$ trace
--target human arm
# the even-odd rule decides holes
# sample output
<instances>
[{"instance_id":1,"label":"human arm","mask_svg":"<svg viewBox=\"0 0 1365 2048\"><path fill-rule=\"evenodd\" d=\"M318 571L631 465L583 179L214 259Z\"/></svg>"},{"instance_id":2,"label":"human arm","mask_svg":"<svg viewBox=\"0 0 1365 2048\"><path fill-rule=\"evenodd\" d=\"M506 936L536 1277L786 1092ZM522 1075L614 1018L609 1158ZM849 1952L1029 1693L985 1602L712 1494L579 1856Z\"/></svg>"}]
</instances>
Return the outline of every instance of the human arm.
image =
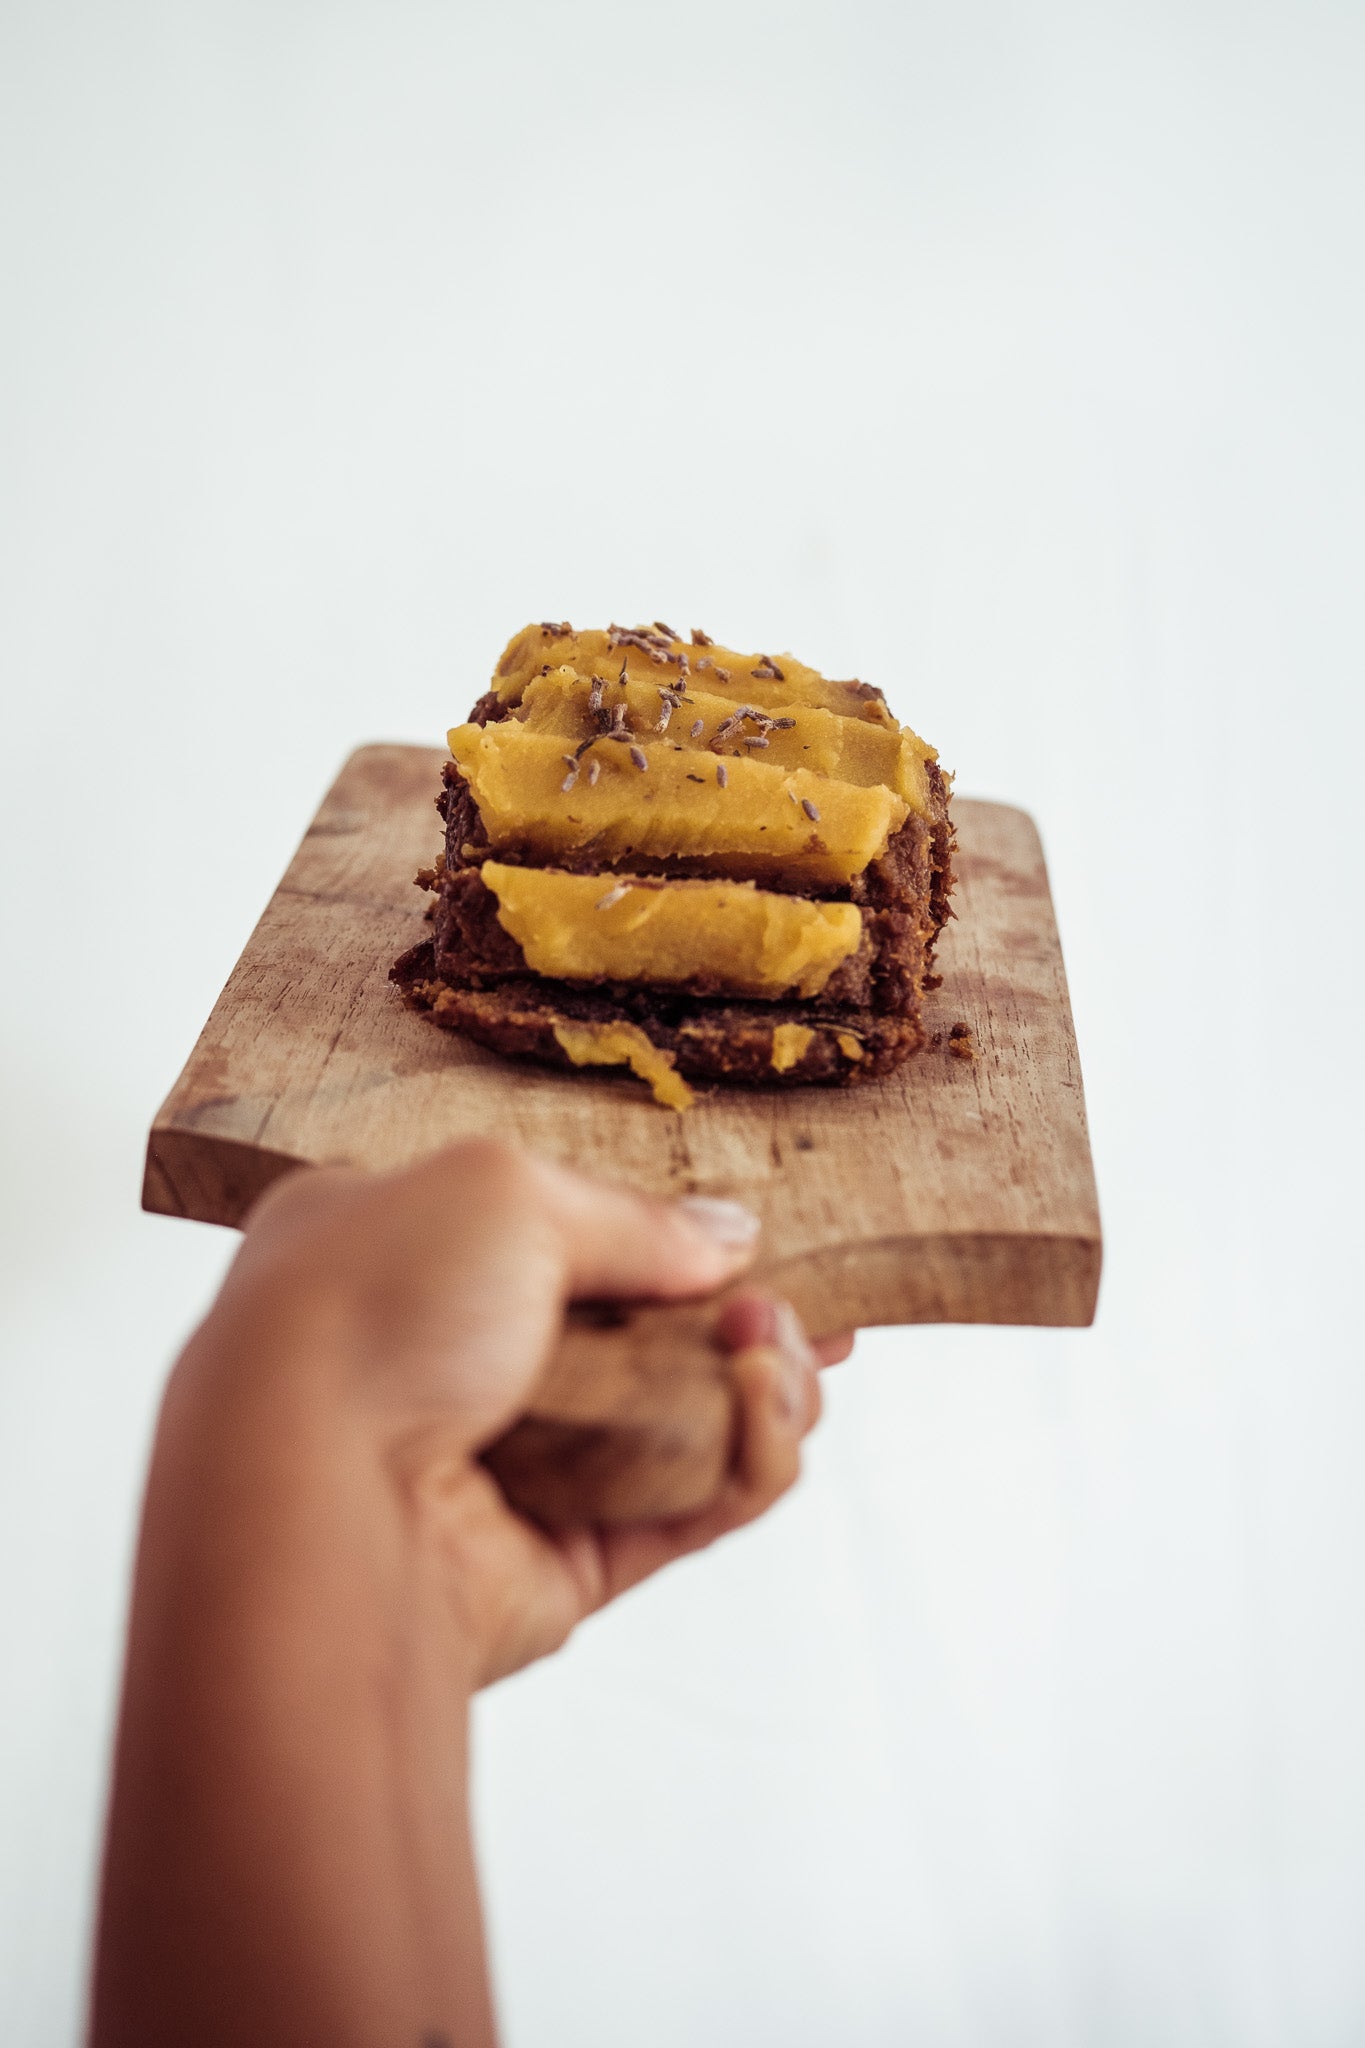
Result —
<instances>
[{"instance_id":1,"label":"human arm","mask_svg":"<svg viewBox=\"0 0 1365 2048\"><path fill-rule=\"evenodd\" d=\"M484 2048L495 2040L466 1804L467 1705L473 1690L559 1645L579 1619L655 1569L760 1513L795 1477L800 1439L817 1413L812 1356L787 1317L759 1297L728 1311L742 1411L739 1456L724 1493L708 1510L681 1523L547 1534L511 1511L476 1455L523 1407L572 1299L700 1296L737 1276L753 1249L732 1215L729 1244L683 1210L596 1185L496 1144L474 1144L388 1177L325 1170L291 1178L262 1203L220 1297L174 1370L157 1433L139 1553L109 1828L92 2015L91 2048L266 2048L315 2041L337 2048Z\"/></svg>"}]
</instances>

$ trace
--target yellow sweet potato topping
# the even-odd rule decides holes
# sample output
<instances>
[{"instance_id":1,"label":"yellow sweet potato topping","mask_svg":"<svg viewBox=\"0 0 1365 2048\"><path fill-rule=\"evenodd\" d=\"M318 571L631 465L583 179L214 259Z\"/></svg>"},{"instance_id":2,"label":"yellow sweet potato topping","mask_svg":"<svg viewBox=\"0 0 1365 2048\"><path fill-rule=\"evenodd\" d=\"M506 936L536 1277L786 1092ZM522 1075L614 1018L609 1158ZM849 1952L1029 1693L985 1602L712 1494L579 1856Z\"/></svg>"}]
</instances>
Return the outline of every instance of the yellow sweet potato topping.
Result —
<instances>
[{"instance_id":1,"label":"yellow sweet potato topping","mask_svg":"<svg viewBox=\"0 0 1365 2048\"><path fill-rule=\"evenodd\" d=\"M883 783L922 817L931 815L926 763L936 757L934 751L908 728L897 728L837 715L826 708L795 703L769 707L756 718L743 716L745 702L688 684L685 702L673 707L659 692L675 687L670 676L657 674L651 681L606 682L594 695L607 715L622 705L627 727L638 737L708 752L716 745L726 758L751 755L771 766L797 768L862 787ZM579 676L571 664L534 677L526 687L517 715L528 730L556 734L568 745L582 741L598 729L592 708L593 685ZM763 740L763 746L747 747L745 740Z\"/></svg>"},{"instance_id":2,"label":"yellow sweet potato topping","mask_svg":"<svg viewBox=\"0 0 1365 2048\"><path fill-rule=\"evenodd\" d=\"M776 1072L786 1072L796 1066L803 1057L815 1035L812 1029L797 1024L785 1023L774 1028L770 1063Z\"/></svg>"},{"instance_id":3,"label":"yellow sweet potato topping","mask_svg":"<svg viewBox=\"0 0 1365 2048\"><path fill-rule=\"evenodd\" d=\"M602 864L627 864L632 858L687 859L718 875L759 880L778 875L808 888L844 887L881 853L909 812L906 802L883 784L862 787L749 759L724 760L678 749L665 739L624 744L603 739L571 769L560 737L508 720L482 727L467 724L449 732L451 754L468 780L493 852L512 849L548 861L585 850Z\"/></svg>"},{"instance_id":4,"label":"yellow sweet potato topping","mask_svg":"<svg viewBox=\"0 0 1365 2048\"><path fill-rule=\"evenodd\" d=\"M659 881L616 875L583 875L506 865L489 860L481 865L482 880L498 899L498 921L518 943L532 972L554 979L611 979L667 986L707 980L721 993L752 997L813 996L824 989L834 968L856 951L863 935L860 913L851 903L818 902L759 890L753 884L722 881Z\"/></svg>"},{"instance_id":5,"label":"yellow sweet potato topping","mask_svg":"<svg viewBox=\"0 0 1365 2048\"><path fill-rule=\"evenodd\" d=\"M895 721L880 697L862 695L858 683L829 679L787 654L772 657L743 653L713 645L693 645L646 629L635 637L619 638L619 630L576 632L548 624L527 626L509 642L498 663L491 687L505 705L517 705L534 677L546 667L568 666L586 682L596 674L606 679L618 677L624 660L628 680L681 682L685 687L712 688L739 701L768 707L801 704L824 707L843 717L894 728Z\"/></svg>"},{"instance_id":6,"label":"yellow sweet potato topping","mask_svg":"<svg viewBox=\"0 0 1365 2048\"><path fill-rule=\"evenodd\" d=\"M658 1104L682 1112L689 1108L695 1099L694 1092L676 1071L673 1054L655 1045L639 1027L624 1023L595 1024L560 1019L553 1026L555 1037L574 1065L628 1065L637 1076L649 1084Z\"/></svg>"}]
</instances>

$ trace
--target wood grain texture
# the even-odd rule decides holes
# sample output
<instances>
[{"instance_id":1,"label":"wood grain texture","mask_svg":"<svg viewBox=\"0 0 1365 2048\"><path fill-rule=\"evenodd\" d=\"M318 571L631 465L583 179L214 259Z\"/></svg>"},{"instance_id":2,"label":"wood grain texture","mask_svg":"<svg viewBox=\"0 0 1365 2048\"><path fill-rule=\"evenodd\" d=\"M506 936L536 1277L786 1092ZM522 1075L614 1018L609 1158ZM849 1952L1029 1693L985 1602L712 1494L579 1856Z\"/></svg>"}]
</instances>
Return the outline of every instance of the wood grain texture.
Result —
<instances>
[{"instance_id":1,"label":"wood grain texture","mask_svg":"<svg viewBox=\"0 0 1365 2048\"><path fill-rule=\"evenodd\" d=\"M407 1012L385 977L393 957L427 930L412 875L439 851L439 750L366 746L347 761L266 910L149 1135L143 1206L165 1213L236 1225L271 1180L303 1162L395 1166L461 1137L496 1133L587 1171L663 1194L733 1195L758 1210L765 1223L756 1277L790 1296L815 1335L861 1325L939 1321L1078 1325L1093 1319L1102 1246L1079 1065L1042 851L1032 820L1012 807L962 800L953 804L960 842L956 916L939 945L943 987L928 1000L928 1022L944 1039L886 1079L850 1089L714 1089L683 1117L656 1107L640 1083L508 1062ZM728 1460L732 1410L723 1362L708 1339L716 1304L689 1310L638 1309L609 1329L574 1321L525 1421L488 1456L510 1494L550 1520L687 1511L713 1494ZM975 1058L955 1057L946 1034L959 1020L970 1027Z\"/></svg>"}]
</instances>

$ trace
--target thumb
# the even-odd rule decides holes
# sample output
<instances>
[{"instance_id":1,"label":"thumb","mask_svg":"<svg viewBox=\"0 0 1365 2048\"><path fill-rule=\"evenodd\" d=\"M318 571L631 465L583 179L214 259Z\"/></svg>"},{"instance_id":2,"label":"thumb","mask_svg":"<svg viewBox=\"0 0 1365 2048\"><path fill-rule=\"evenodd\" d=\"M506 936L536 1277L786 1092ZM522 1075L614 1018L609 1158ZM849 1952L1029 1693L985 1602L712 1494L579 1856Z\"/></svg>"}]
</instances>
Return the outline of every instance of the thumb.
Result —
<instances>
[{"instance_id":1,"label":"thumb","mask_svg":"<svg viewBox=\"0 0 1365 2048\"><path fill-rule=\"evenodd\" d=\"M543 1163L545 1211L559 1235L564 1262L564 1286L566 1299L682 1299L710 1292L743 1270L753 1259L761 1227L758 1216L737 1202L696 1196L669 1203L631 1190L591 1181L567 1169Z\"/></svg>"}]
</instances>

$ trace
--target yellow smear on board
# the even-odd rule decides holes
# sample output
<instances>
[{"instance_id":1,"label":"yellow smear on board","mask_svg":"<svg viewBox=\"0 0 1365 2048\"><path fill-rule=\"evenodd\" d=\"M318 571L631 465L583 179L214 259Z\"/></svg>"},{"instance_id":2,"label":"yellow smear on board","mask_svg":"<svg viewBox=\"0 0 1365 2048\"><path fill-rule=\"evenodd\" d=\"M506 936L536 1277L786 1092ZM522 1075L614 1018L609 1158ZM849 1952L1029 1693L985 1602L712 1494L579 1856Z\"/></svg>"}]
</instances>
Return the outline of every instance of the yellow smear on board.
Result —
<instances>
[{"instance_id":1,"label":"yellow smear on board","mask_svg":"<svg viewBox=\"0 0 1365 2048\"><path fill-rule=\"evenodd\" d=\"M862 787L745 758L725 761L640 738L626 745L602 740L572 772L566 765L561 738L509 720L482 727L470 723L450 730L450 751L469 784L493 850L515 849L546 861L587 849L603 864L626 864L631 858L690 859L714 874L761 880L774 875L813 888L847 886L886 846L909 812L906 802L883 784ZM591 763L598 763L596 784L590 781Z\"/></svg>"},{"instance_id":2,"label":"yellow smear on board","mask_svg":"<svg viewBox=\"0 0 1365 2048\"><path fill-rule=\"evenodd\" d=\"M656 1046L639 1027L623 1023L594 1024L563 1020L554 1022L554 1036L574 1065L625 1065L650 1086L657 1103L680 1112L687 1110L695 1100L694 1092L676 1072L673 1054Z\"/></svg>"},{"instance_id":3,"label":"yellow smear on board","mask_svg":"<svg viewBox=\"0 0 1365 2048\"><path fill-rule=\"evenodd\" d=\"M584 876L485 861L480 872L486 887L497 897L499 922L519 945L532 972L554 979L604 979L672 985L703 981L728 994L776 998L792 990L803 999L822 992L835 968L859 949L863 928L859 910L851 903L829 903L758 890L753 884L722 881L656 881L609 873Z\"/></svg>"},{"instance_id":4,"label":"yellow smear on board","mask_svg":"<svg viewBox=\"0 0 1365 2048\"><path fill-rule=\"evenodd\" d=\"M812 1029L792 1023L785 1023L774 1027L771 1060L772 1068L779 1073L788 1071L797 1065L804 1055L815 1035Z\"/></svg>"}]
</instances>

